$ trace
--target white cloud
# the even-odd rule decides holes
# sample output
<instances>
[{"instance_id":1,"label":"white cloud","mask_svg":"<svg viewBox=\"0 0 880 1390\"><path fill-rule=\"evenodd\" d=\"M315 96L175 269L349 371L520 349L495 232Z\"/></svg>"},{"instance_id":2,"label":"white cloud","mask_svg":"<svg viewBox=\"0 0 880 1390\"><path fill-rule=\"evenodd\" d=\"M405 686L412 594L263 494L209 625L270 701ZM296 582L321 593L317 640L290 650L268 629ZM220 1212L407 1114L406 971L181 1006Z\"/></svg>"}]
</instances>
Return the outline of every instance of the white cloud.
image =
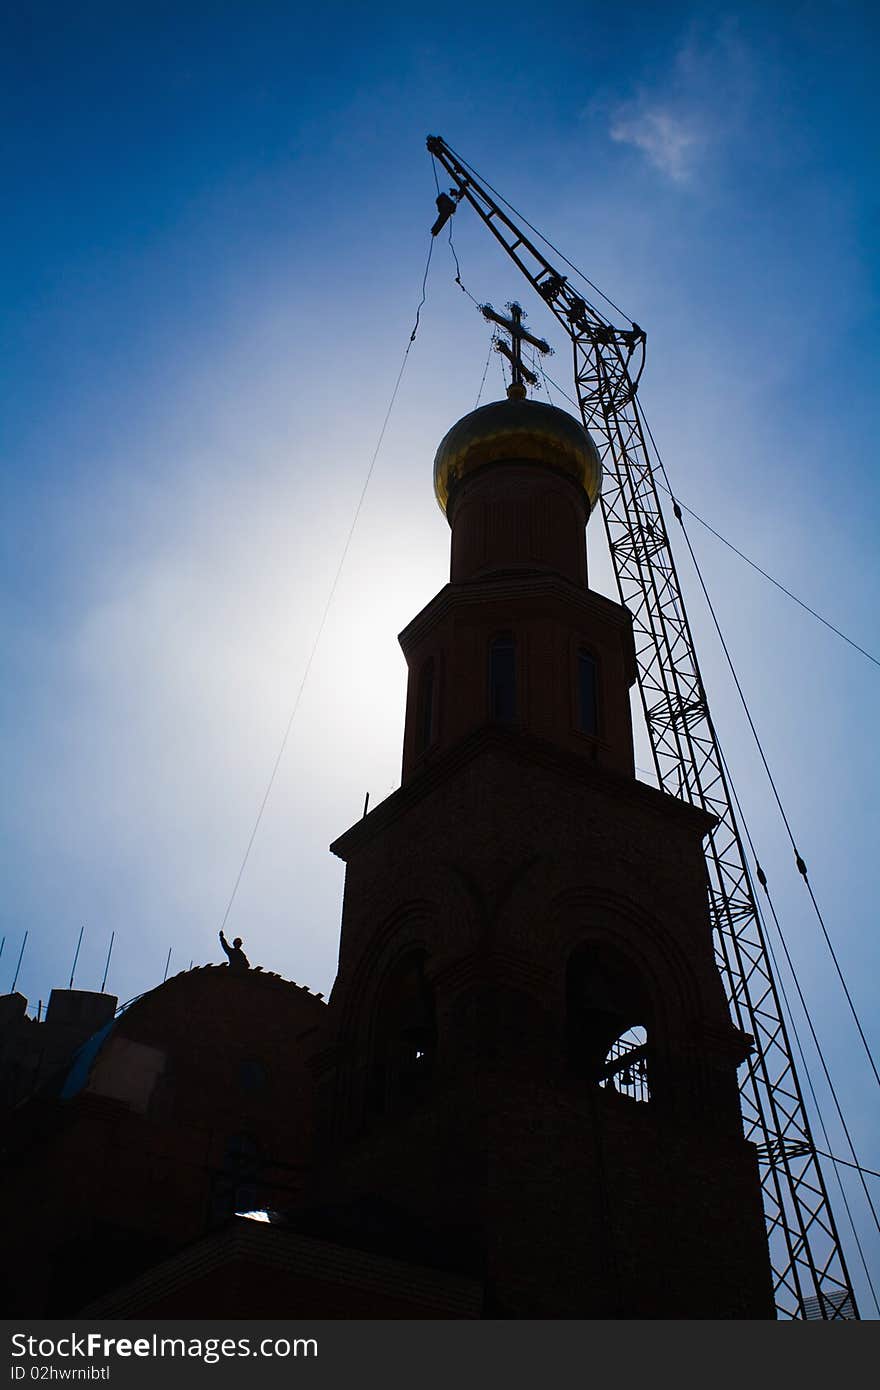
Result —
<instances>
[{"instance_id":1,"label":"white cloud","mask_svg":"<svg viewBox=\"0 0 880 1390\"><path fill-rule=\"evenodd\" d=\"M607 105L609 138L614 142L634 146L665 178L683 185L705 168L708 151L716 161L731 142L745 136L753 121L756 94L771 81L765 62L745 41L736 22L728 20L709 32L705 25L692 25L671 62L664 67L659 80L638 87L632 95Z\"/></svg>"},{"instance_id":2,"label":"white cloud","mask_svg":"<svg viewBox=\"0 0 880 1390\"><path fill-rule=\"evenodd\" d=\"M631 144L640 149L658 170L676 182L683 182L690 176L701 141L697 131L683 118L660 106L639 110L628 116L620 113L612 123L609 131L612 141Z\"/></svg>"}]
</instances>

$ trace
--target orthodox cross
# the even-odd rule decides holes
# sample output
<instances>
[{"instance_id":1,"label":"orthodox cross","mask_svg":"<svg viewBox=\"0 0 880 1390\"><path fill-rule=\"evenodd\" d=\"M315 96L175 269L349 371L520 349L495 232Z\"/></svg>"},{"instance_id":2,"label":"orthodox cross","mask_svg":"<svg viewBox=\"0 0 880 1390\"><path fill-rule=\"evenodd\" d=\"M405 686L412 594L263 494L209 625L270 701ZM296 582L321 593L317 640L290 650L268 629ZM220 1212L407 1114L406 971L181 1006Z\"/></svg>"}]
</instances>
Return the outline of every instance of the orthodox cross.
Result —
<instances>
[{"instance_id":1,"label":"orthodox cross","mask_svg":"<svg viewBox=\"0 0 880 1390\"><path fill-rule=\"evenodd\" d=\"M527 342L543 354L550 353L550 348L547 342L532 335L523 326L524 311L517 302L507 304L510 318L497 314L489 303L480 307L484 318L495 323L510 335L511 343L510 347L501 337L496 338L495 348L511 362L512 380L507 389L509 399L524 399L526 395L525 382L534 386L538 380L537 375L525 367L522 361L522 342Z\"/></svg>"}]
</instances>

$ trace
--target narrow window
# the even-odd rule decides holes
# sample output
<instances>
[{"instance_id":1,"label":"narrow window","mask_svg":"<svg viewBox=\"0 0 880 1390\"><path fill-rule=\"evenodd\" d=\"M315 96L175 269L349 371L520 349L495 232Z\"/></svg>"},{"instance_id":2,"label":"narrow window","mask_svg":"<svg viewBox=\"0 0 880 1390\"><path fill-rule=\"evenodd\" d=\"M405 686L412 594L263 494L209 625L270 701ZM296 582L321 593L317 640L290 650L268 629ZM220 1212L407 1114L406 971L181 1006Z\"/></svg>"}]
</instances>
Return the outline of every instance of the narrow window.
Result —
<instances>
[{"instance_id":1,"label":"narrow window","mask_svg":"<svg viewBox=\"0 0 880 1390\"><path fill-rule=\"evenodd\" d=\"M493 639L490 648L489 675L489 691L490 713L492 718L502 722L512 722L516 717L516 653L514 639L512 633L501 633Z\"/></svg>"},{"instance_id":2,"label":"narrow window","mask_svg":"<svg viewBox=\"0 0 880 1390\"><path fill-rule=\"evenodd\" d=\"M578 726L582 732L593 735L598 732L597 708L597 671L596 662L592 655L584 649L579 649L578 656L577 678L578 686Z\"/></svg>"},{"instance_id":3,"label":"narrow window","mask_svg":"<svg viewBox=\"0 0 880 1390\"><path fill-rule=\"evenodd\" d=\"M416 727L416 750L419 755L433 742L435 667L433 657L424 664L420 675L417 698Z\"/></svg>"},{"instance_id":4,"label":"narrow window","mask_svg":"<svg viewBox=\"0 0 880 1390\"><path fill-rule=\"evenodd\" d=\"M408 1113L428 1094L433 1069L437 1038L433 990L424 977L425 956L423 952L415 952L405 957L389 975L377 998L373 1064L369 1104L373 1111L382 1114Z\"/></svg>"}]
</instances>

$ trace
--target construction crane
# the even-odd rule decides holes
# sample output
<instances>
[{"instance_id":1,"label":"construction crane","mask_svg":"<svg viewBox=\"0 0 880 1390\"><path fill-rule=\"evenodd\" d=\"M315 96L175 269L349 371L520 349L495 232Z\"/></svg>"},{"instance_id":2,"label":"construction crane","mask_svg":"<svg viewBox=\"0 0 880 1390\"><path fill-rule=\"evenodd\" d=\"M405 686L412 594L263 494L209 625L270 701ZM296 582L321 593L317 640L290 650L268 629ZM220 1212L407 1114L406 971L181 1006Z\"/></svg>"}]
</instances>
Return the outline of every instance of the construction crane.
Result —
<instances>
[{"instance_id":1,"label":"construction crane","mask_svg":"<svg viewBox=\"0 0 880 1390\"><path fill-rule=\"evenodd\" d=\"M735 1022L754 1039L740 1087L745 1135L757 1148L777 1312L782 1318L842 1320L859 1317L795 1067L726 770L711 716L662 511L637 393L645 358L645 331L636 323L617 328L570 283L501 206L502 200L440 136L430 136L426 148L453 180L448 192L438 192L435 237L464 202L470 205L557 319L572 343L576 394L583 421L600 449L604 472L601 507L620 598L632 614L641 700L659 788L710 813L716 821L706 840L709 901L717 961Z\"/></svg>"}]
</instances>

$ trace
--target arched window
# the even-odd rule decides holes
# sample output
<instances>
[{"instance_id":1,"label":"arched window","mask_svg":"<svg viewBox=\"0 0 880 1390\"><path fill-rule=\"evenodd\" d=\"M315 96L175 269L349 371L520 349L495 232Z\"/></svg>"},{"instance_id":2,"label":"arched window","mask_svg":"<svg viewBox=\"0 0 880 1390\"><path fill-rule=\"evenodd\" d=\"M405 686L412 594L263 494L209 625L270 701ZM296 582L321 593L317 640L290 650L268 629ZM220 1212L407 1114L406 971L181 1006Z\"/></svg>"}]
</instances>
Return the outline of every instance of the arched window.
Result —
<instances>
[{"instance_id":1,"label":"arched window","mask_svg":"<svg viewBox=\"0 0 880 1390\"><path fill-rule=\"evenodd\" d=\"M423 666L420 674L417 695L416 722L416 751L419 755L432 743L434 735L435 677L435 664L432 657Z\"/></svg>"},{"instance_id":2,"label":"arched window","mask_svg":"<svg viewBox=\"0 0 880 1390\"><path fill-rule=\"evenodd\" d=\"M648 1033L650 1008L643 983L628 961L613 950L586 945L575 950L569 961L566 980L566 1019L565 1038L567 1058L570 1070L584 1079L637 1100L648 1100L650 1096Z\"/></svg>"},{"instance_id":3,"label":"arched window","mask_svg":"<svg viewBox=\"0 0 880 1390\"><path fill-rule=\"evenodd\" d=\"M489 654L489 706L491 718L503 722L515 721L517 712L516 689L516 649L513 634L505 631L492 639Z\"/></svg>"},{"instance_id":4,"label":"arched window","mask_svg":"<svg viewBox=\"0 0 880 1390\"><path fill-rule=\"evenodd\" d=\"M433 991L424 974L426 956L424 951L413 951L404 957L388 975L377 997L373 1044L373 1060L370 1089L370 1108L381 1115L406 1113L417 1105L428 1092L433 1072L437 1038Z\"/></svg>"},{"instance_id":5,"label":"arched window","mask_svg":"<svg viewBox=\"0 0 880 1390\"><path fill-rule=\"evenodd\" d=\"M591 653L584 648L579 648L577 660L577 691L578 727L582 732L593 735L598 733L597 684L597 663Z\"/></svg>"}]
</instances>

